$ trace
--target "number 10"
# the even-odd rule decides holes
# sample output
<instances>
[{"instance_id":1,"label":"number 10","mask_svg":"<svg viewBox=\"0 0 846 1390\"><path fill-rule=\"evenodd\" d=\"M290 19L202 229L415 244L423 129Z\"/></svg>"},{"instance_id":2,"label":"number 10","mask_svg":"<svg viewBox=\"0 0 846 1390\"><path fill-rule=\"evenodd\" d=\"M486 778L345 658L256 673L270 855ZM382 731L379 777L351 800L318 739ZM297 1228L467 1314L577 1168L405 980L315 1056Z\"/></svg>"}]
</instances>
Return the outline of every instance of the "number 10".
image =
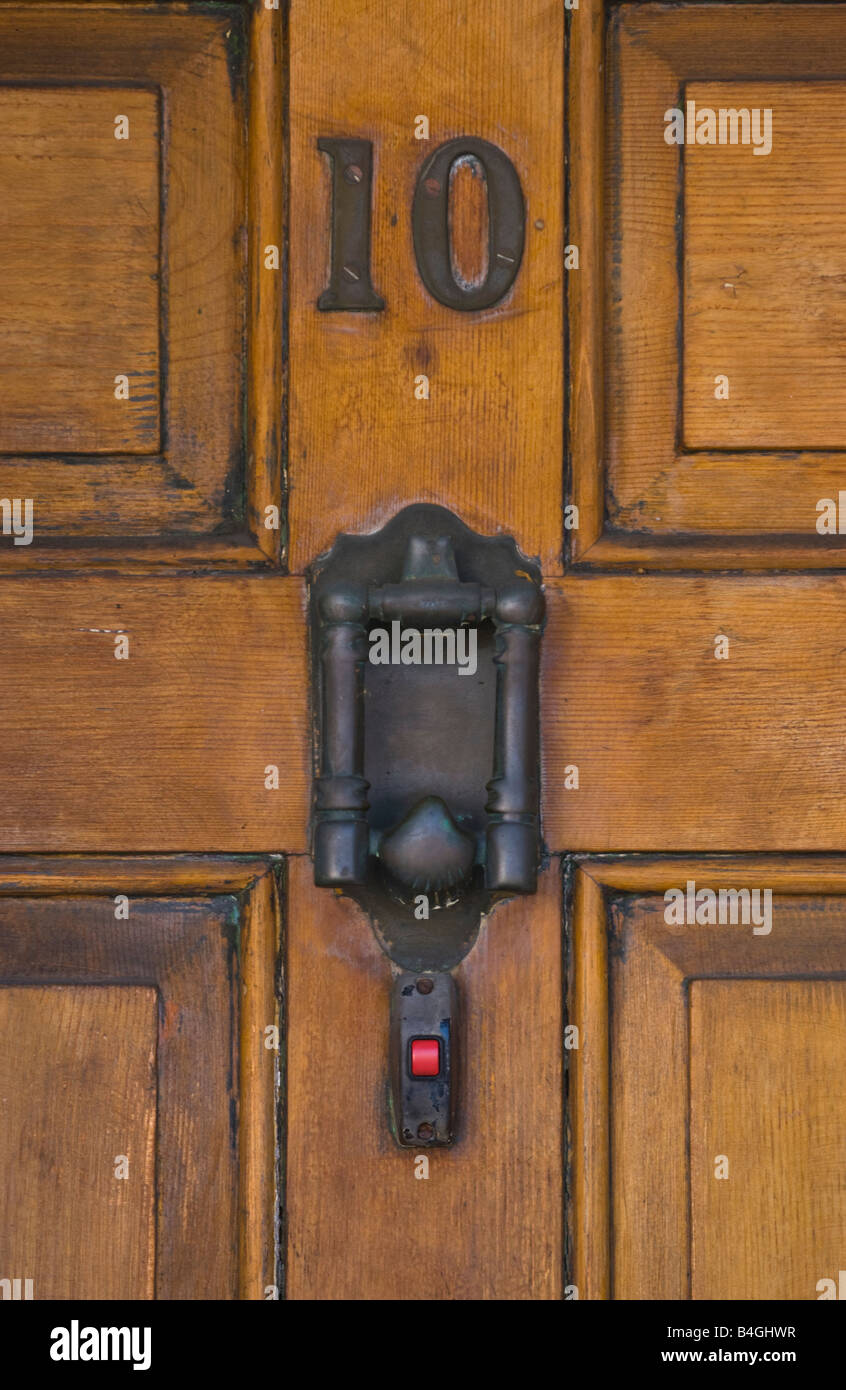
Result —
<instances>
[{"instance_id":1,"label":"number 10","mask_svg":"<svg viewBox=\"0 0 846 1390\"><path fill-rule=\"evenodd\" d=\"M428 292L442 305L460 311L487 310L503 299L515 281L522 259L525 231L525 207L519 176L509 157L494 144L475 137L458 137L441 144L425 161L417 177L412 208L414 252L419 274ZM322 311L382 311L386 303L373 289L370 264L372 169L372 142L363 139L322 137L317 140L318 149L329 156L332 168L332 239L330 281L316 303ZM451 259L449 216L450 172L457 159L473 156L484 169L487 194L489 239L487 274L480 284L468 287L456 280Z\"/></svg>"}]
</instances>

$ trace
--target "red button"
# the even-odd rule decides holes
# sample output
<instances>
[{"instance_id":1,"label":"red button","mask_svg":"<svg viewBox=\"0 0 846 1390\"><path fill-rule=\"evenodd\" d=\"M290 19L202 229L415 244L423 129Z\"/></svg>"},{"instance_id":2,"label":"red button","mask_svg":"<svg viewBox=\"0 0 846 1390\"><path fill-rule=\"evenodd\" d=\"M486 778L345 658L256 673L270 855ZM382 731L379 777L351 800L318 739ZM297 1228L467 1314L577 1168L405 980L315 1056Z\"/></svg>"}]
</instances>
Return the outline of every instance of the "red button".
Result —
<instances>
[{"instance_id":1,"label":"red button","mask_svg":"<svg viewBox=\"0 0 846 1390\"><path fill-rule=\"evenodd\" d=\"M440 1041L436 1038L430 1039L416 1039L411 1042L411 1074L416 1077L427 1076L438 1076L440 1069Z\"/></svg>"}]
</instances>

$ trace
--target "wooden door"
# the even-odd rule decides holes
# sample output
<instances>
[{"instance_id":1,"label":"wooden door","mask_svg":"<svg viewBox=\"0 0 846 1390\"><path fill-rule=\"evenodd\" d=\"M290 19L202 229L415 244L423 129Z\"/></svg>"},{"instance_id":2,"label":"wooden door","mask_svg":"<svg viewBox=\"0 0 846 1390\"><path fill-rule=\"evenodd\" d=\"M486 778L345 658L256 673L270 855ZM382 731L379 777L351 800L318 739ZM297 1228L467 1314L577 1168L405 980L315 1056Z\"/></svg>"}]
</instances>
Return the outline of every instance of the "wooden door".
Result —
<instances>
[{"instance_id":1,"label":"wooden door","mask_svg":"<svg viewBox=\"0 0 846 1390\"><path fill-rule=\"evenodd\" d=\"M0 263L0 766L0 1163L0 1277L40 1298L313 1299L818 1299L836 1290L846 1216L841 1095L846 937L840 624L845 550L837 512L846 417L840 308L846 265L840 150L844 5L523 3L309 4L10 3L0 6ZM543 861L536 895L498 903L455 973L462 1001L458 1139L422 1164L390 1137L385 1108L391 963L353 899L314 886L310 851L312 744L307 616L309 570L341 531L367 534L413 502L438 502L485 536L504 530L544 571L547 611L541 680ZM519 177L525 216L523 260L495 304L465 312L437 299L419 272L411 213L422 168L439 146L463 136L496 145ZM334 273L332 140L369 142L354 175L369 235L370 309L319 306ZM491 211L480 161L467 155L450 172L451 276L467 289L489 275Z\"/></svg>"}]
</instances>

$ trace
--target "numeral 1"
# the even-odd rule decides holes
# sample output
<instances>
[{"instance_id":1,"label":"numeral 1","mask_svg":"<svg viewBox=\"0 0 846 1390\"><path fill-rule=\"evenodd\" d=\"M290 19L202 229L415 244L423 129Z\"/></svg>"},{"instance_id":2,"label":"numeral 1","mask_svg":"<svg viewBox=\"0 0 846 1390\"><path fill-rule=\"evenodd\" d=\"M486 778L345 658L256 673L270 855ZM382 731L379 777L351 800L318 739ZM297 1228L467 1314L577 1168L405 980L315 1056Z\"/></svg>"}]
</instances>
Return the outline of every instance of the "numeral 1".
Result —
<instances>
[{"instance_id":1,"label":"numeral 1","mask_svg":"<svg viewBox=\"0 0 846 1390\"><path fill-rule=\"evenodd\" d=\"M370 265L372 165L372 144L368 140L322 137L317 141L318 149L329 156L332 168L332 238L330 282L318 299L318 309L325 310L381 311L386 304L372 286Z\"/></svg>"}]
</instances>

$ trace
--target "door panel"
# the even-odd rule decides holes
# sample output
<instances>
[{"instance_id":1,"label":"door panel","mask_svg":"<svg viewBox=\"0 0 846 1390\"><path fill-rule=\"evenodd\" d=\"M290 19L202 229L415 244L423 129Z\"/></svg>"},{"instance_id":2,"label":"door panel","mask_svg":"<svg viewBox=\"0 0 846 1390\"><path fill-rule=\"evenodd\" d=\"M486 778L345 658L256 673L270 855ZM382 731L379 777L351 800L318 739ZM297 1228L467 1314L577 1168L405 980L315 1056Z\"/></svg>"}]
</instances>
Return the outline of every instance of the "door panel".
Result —
<instances>
[{"instance_id":1,"label":"door panel","mask_svg":"<svg viewBox=\"0 0 846 1390\"><path fill-rule=\"evenodd\" d=\"M12 986L4 982L0 992L0 1105L2 1109L2 1157L4 1173L2 1268L32 1281L34 1297L43 1298L152 1298L155 1290L155 1182L157 991L149 986ZM55 905L63 921L62 905Z\"/></svg>"},{"instance_id":2,"label":"door panel","mask_svg":"<svg viewBox=\"0 0 846 1390\"><path fill-rule=\"evenodd\" d=\"M844 248L842 166L833 158L843 93L839 56L846 30L846 6L798 5L609 5L607 44L601 35L601 4L592 7L596 27L573 25L574 71L593 88L593 99L573 89L570 124L576 191L571 239L581 242L587 276L574 277L570 335L592 349L574 353L571 427L575 495L584 503L587 523L573 536L574 556L594 564L618 563L676 568L811 568L843 565L843 539L817 534L818 500L836 496L842 473L841 273ZM691 111L747 111L750 127L733 142L705 144L705 124L698 143L668 144L670 111ZM771 150L752 147L753 111L771 111ZM604 96L594 74L604 55L610 76ZM586 186L589 171L603 166L604 190Z\"/></svg>"},{"instance_id":3,"label":"door panel","mask_svg":"<svg viewBox=\"0 0 846 1390\"><path fill-rule=\"evenodd\" d=\"M685 451L740 450L734 473L745 471L748 451L818 452L829 457L777 465L782 487L766 491L767 513L758 508L748 518L750 532L811 531L822 479L838 478L846 430L846 395L838 365L844 351L842 336L843 283L838 277L846 243L844 169L830 154L846 132L846 88L842 82L797 80L753 83L755 107L769 109L778 123L769 154L750 160L748 145L694 146L685 151L685 232L686 250L683 431ZM685 96L699 108L743 108L750 86L737 82L686 83ZM697 530L712 522L703 489L689 515ZM713 387L716 370L726 373L733 388L727 399L717 399ZM742 274L719 278L733 255ZM741 500L733 490L722 506ZM826 108L825 124L818 121L820 105Z\"/></svg>"},{"instance_id":4,"label":"door panel","mask_svg":"<svg viewBox=\"0 0 846 1390\"><path fill-rule=\"evenodd\" d=\"M98 564L108 558L122 568L134 553L146 563L191 556L232 564L278 555L281 526L266 527L265 504L281 504L278 423L271 433L266 416L280 398L281 364L268 350L268 336L278 335L281 226L278 189L270 193L267 167L279 145L278 26L269 14L248 25L248 7L234 4L203 8L162 4L153 12L128 2L114 5L6 6L0 16L0 105L7 138L0 166L0 247L8 279L0 344L4 407L0 429L0 496L31 499L37 543L22 556L0 546L0 564L13 568ZM264 271L266 242L277 245L277 269ZM265 113L247 125L248 94ZM245 395L245 348L250 372L249 402Z\"/></svg>"},{"instance_id":5,"label":"door panel","mask_svg":"<svg viewBox=\"0 0 846 1390\"><path fill-rule=\"evenodd\" d=\"M278 1052L267 1030L279 1026L274 992L278 936L277 894L273 872L260 861L0 861L0 1096L4 1210L0 1215L0 1264L10 1277L33 1280L33 1298L263 1298L276 1283L275 1132L274 1097Z\"/></svg>"},{"instance_id":6,"label":"door panel","mask_svg":"<svg viewBox=\"0 0 846 1390\"><path fill-rule=\"evenodd\" d=\"M580 1048L570 1053L573 1089L574 1275L582 1296L647 1299L816 1299L819 1281L837 1274L846 1212L840 1083L843 1063L846 953L843 859L678 859L657 861L585 861L577 868L574 896L574 979L570 1018L580 1029ZM748 915L741 896L723 910L695 896L706 890L750 894ZM668 890L677 890L692 902L678 922ZM771 910L750 892L770 888Z\"/></svg>"},{"instance_id":7,"label":"door panel","mask_svg":"<svg viewBox=\"0 0 846 1390\"><path fill-rule=\"evenodd\" d=\"M690 983L691 1254L691 1296L696 1299L816 1298L819 1281L839 1268L846 1206L843 1181L844 1146L839 1092L846 1060L846 980L822 978L806 980L703 980ZM714 1181L715 1155L726 1153L737 1159L728 1179ZM836 902L831 910L825 902L809 902L806 912L832 911L842 917L842 903ZM811 951L804 970L814 964Z\"/></svg>"},{"instance_id":8,"label":"door panel","mask_svg":"<svg viewBox=\"0 0 846 1390\"><path fill-rule=\"evenodd\" d=\"M156 454L160 448L159 276L161 148L159 92L153 89L83 87L6 87L0 90L0 114L6 139L0 163L0 186L5 190L2 240L8 322L3 336L4 412L0 427L0 450L3 454L94 453ZM112 388L116 361L124 365L130 386L128 400L117 402ZM131 138L124 141L116 120L122 119ZM57 343L55 319L62 323L61 343Z\"/></svg>"}]
</instances>

